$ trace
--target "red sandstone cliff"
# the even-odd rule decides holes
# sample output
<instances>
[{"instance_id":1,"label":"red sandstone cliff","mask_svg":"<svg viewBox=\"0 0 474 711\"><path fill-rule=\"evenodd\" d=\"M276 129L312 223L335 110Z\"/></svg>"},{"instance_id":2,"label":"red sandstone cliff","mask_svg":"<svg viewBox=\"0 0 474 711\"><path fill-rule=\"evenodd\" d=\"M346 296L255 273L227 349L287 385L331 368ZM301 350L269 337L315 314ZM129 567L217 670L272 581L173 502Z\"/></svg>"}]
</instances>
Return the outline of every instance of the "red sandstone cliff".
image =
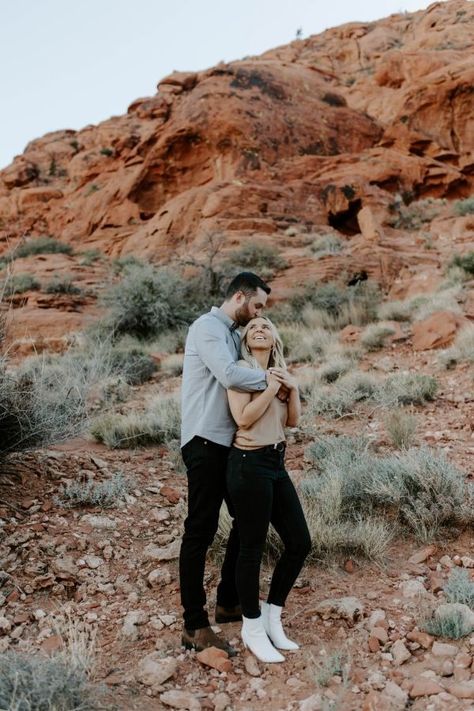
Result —
<instances>
[{"instance_id":1,"label":"red sandstone cliff","mask_svg":"<svg viewBox=\"0 0 474 711\"><path fill-rule=\"evenodd\" d=\"M431 196L448 198L448 206L441 216L454 241L445 246L449 250L473 236L474 218L454 218L448 207L451 200L471 195L474 180L474 76L473 53L474 4L461 0L432 4L426 11L393 15L377 22L348 24L270 51L261 56L225 64L198 73L176 73L159 81L157 95L133 101L127 114L78 131L56 131L34 141L0 175L0 248L5 252L19 236L51 234L79 249L93 246L112 256L131 253L165 261L170 255L196 248L207 233L223 232L231 244L245 237L270 240L285 250L300 280L315 274L323 278L364 269L391 289L400 274L420 262L439 268L444 252L419 255L419 240L389 226L390 207L400 194L414 200ZM334 259L310 260L302 251L297 234L324 230L329 224L348 239L348 249ZM289 226L295 226L293 241L288 234Z\"/></svg>"}]
</instances>

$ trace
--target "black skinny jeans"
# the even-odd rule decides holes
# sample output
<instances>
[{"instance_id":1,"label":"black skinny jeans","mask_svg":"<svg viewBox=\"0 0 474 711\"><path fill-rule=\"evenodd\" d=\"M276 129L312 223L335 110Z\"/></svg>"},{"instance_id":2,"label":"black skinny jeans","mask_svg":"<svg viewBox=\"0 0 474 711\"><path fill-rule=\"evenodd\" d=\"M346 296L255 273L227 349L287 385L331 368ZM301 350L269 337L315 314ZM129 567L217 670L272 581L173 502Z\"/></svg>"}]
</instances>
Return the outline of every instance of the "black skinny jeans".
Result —
<instances>
[{"instance_id":1,"label":"black skinny jeans","mask_svg":"<svg viewBox=\"0 0 474 711\"><path fill-rule=\"evenodd\" d=\"M182 448L181 452L187 469L188 487L188 515L185 521L179 563L181 599L184 610L184 624L186 629L194 630L209 626L209 618L205 609L206 595L204 588L204 577L206 554L218 528L219 512L224 499L232 517L233 510L226 491L226 470L229 448L196 436ZM221 579L217 589L217 604L227 607L232 607L238 604L238 598L235 581L235 569L239 548L239 539L235 521L233 522L221 571Z\"/></svg>"},{"instance_id":2,"label":"black skinny jeans","mask_svg":"<svg viewBox=\"0 0 474 711\"><path fill-rule=\"evenodd\" d=\"M243 615L248 618L256 618L260 616L259 601L259 578L261 561L269 524L272 524L284 544L284 550L274 570L267 602L283 606L311 548L311 539L301 505L294 486L285 469L283 452L267 447L251 451L244 451L233 447L229 454L227 470L227 488L234 508L240 539L240 549L236 569L236 584Z\"/></svg>"}]
</instances>

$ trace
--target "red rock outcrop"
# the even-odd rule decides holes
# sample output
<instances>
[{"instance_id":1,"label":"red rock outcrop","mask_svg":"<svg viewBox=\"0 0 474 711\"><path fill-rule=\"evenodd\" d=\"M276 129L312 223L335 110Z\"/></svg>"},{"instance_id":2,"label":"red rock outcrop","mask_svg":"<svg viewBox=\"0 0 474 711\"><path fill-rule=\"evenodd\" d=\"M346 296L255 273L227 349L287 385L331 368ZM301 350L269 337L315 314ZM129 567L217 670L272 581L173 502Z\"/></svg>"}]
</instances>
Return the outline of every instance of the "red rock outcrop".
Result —
<instances>
[{"instance_id":1,"label":"red rock outcrop","mask_svg":"<svg viewBox=\"0 0 474 711\"><path fill-rule=\"evenodd\" d=\"M351 23L270 51L261 56L219 65L203 72L177 72L159 81L157 95L134 100L126 114L77 131L56 131L34 141L0 175L0 252L8 251L19 237L49 233L79 249L96 247L110 256L132 253L158 262L198 249L207 234L222 233L231 247L243 239L270 241L283 251L291 267L275 281L277 295L298 281L334 278L344 273L348 280L361 273L377 279L388 292L402 293L423 264L434 283L457 244L463 251L474 237L474 219L454 217L450 201L470 195L474 182L473 68L472 61L474 5L464 0L450 0L413 14L403 13L372 23ZM396 224L394 217L402 204L428 197L447 199L438 220L429 225L430 239L437 248L427 251L422 237ZM301 235L337 230L347 245L340 253L317 260L307 254Z\"/></svg>"}]
</instances>

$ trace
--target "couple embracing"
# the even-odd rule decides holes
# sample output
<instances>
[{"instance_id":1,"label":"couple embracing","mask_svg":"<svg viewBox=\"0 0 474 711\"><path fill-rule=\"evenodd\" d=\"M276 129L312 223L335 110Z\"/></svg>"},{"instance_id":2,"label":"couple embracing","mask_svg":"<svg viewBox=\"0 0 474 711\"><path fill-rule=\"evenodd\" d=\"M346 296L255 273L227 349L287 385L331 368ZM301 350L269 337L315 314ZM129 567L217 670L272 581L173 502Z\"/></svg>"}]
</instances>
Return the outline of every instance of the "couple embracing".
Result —
<instances>
[{"instance_id":1,"label":"couple embracing","mask_svg":"<svg viewBox=\"0 0 474 711\"><path fill-rule=\"evenodd\" d=\"M300 413L300 400L296 382L286 369L281 341L273 324L262 315L271 288L255 274L244 271L231 281L221 308L214 307L191 325L186 342L183 370L181 451L187 471L188 487L188 508L180 555L180 582L184 619L182 642L186 648L199 650L213 646L223 649L232 656L237 653L226 641L212 630L206 608L204 577L206 554L216 534L221 504L225 500L232 518L232 528L228 539L217 592L215 619L217 623L242 621L241 640L263 662L285 661L279 650L296 650L299 646L285 635L281 620L282 608L311 547L311 540L299 499L285 468L285 426L296 426ZM282 539L284 550L274 570L267 601L259 601L260 564L270 522Z\"/></svg>"}]
</instances>

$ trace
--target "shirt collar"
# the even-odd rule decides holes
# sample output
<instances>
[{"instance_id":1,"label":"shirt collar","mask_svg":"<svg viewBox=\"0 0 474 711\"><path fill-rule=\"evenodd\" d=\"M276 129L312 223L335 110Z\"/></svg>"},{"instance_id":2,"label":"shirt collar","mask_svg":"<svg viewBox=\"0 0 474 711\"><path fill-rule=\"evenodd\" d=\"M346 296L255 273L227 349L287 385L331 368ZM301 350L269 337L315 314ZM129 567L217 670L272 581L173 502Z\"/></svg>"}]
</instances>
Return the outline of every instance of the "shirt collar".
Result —
<instances>
[{"instance_id":1,"label":"shirt collar","mask_svg":"<svg viewBox=\"0 0 474 711\"><path fill-rule=\"evenodd\" d=\"M210 313L216 317L228 327L232 332L238 328L238 324L235 322L220 308L213 306Z\"/></svg>"}]
</instances>

